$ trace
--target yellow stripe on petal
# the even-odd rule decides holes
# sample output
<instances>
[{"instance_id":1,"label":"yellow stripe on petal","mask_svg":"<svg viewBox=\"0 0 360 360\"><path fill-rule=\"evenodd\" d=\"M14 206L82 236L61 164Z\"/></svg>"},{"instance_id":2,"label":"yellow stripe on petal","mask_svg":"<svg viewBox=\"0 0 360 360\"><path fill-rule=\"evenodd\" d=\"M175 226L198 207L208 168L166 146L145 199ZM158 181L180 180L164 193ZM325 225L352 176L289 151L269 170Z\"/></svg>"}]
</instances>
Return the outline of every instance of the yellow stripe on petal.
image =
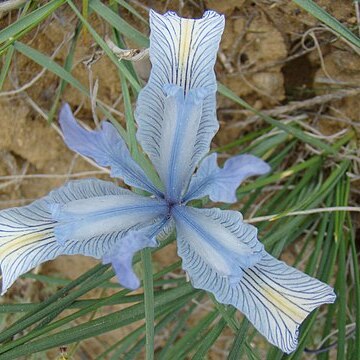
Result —
<instances>
[{"instance_id":1,"label":"yellow stripe on petal","mask_svg":"<svg viewBox=\"0 0 360 360\"><path fill-rule=\"evenodd\" d=\"M264 335L268 341L280 348L284 352L289 353L295 350L298 344L299 328L301 324L312 311L323 304L334 302L336 297L332 288L318 280L289 266L266 253L265 252L260 262L254 266L244 271L244 276L239 285L238 291L239 297L235 303L229 302L242 311L252 323L258 331Z\"/></svg>"},{"instance_id":2,"label":"yellow stripe on petal","mask_svg":"<svg viewBox=\"0 0 360 360\"><path fill-rule=\"evenodd\" d=\"M259 292L267 299L277 308L298 324L302 323L303 320L307 317L308 313L302 309L297 305L291 301L285 296L269 286L263 283L259 289Z\"/></svg>"},{"instance_id":3,"label":"yellow stripe on petal","mask_svg":"<svg viewBox=\"0 0 360 360\"><path fill-rule=\"evenodd\" d=\"M28 246L35 243L40 241L53 235L52 228L50 231L48 228L42 232L38 232L26 233L21 235L17 234L17 235L11 237L5 238L6 243L0 246L0 261L2 260L11 253L19 250L23 247Z\"/></svg>"},{"instance_id":4,"label":"yellow stripe on petal","mask_svg":"<svg viewBox=\"0 0 360 360\"><path fill-rule=\"evenodd\" d=\"M179 49L178 60L179 58L178 69L179 72L176 84L184 87L186 92L189 90L190 79L188 78L190 73L191 61L190 57L191 53L192 35L194 27L194 20L186 19L181 19Z\"/></svg>"}]
</instances>

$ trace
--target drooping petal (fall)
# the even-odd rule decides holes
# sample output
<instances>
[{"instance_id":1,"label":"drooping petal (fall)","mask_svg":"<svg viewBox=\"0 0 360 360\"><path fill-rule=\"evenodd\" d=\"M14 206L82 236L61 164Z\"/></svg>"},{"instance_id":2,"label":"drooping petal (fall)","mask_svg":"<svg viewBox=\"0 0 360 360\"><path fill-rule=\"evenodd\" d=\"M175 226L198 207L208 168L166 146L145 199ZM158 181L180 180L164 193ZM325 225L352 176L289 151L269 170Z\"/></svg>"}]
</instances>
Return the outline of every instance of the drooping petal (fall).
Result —
<instances>
[{"instance_id":1,"label":"drooping petal (fall)","mask_svg":"<svg viewBox=\"0 0 360 360\"><path fill-rule=\"evenodd\" d=\"M309 314L313 310L322 304L335 302L335 295L331 287L289 266L266 253L257 239L257 231L255 227L243 223L240 213L232 211L223 211L219 209L196 209L188 207L177 207L172 211L176 224L179 256L183 259L183 268L187 271L194 287L211 292L220 303L232 305L244 313L260 333L264 335L269 341L285 352L289 353L296 349L299 330L299 326Z\"/></svg>"},{"instance_id":2,"label":"drooping petal (fall)","mask_svg":"<svg viewBox=\"0 0 360 360\"><path fill-rule=\"evenodd\" d=\"M323 304L335 302L336 296L332 288L326 284L276 259L265 252L262 260L253 267L244 271L244 275L236 289L236 301L232 304L245 314L259 332L265 336L267 340L287 353L294 351L298 345L299 326L312 311ZM226 299L219 298L220 301L227 303Z\"/></svg>"},{"instance_id":3,"label":"drooping petal (fall)","mask_svg":"<svg viewBox=\"0 0 360 360\"><path fill-rule=\"evenodd\" d=\"M101 129L95 130L87 130L78 124L72 113L69 104L64 104L60 111L59 120L64 136L64 141L70 149L94 160L98 165L106 167L111 166L111 176L122 178L127 184L149 192L160 197L162 193L153 185L143 170L132 158L124 140L114 126L109 121L103 121L101 125Z\"/></svg>"},{"instance_id":4,"label":"drooping petal (fall)","mask_svg":"<svg viewBox=\"0 0 360 360\"><path fill-rule=\"evenodd\" d=\"M168 112L167 108L168 85L173 85L182 89L185 102L188 95L196 89L203 89L204 97L201 103L201 110L190 138L188 151L192 153L191 162L187 167L192 171L203 156L208 152L212 138L218 129L218 123L216 117L215 93L217 89L214 68L218 47L224 24L224 17L212 11L207 11L201 19L186 19L178 17L175 13L171 12L161 15L151 11L150 16L151 33L150 38L150 57L152 68L148 83L139 95L135 115L139 127L137 137L143 149L148 155L157 169L161 169L161 158L164 153L164 133L167 129L168 116L164 116L164 112ZM181 121L185 121L192 115L188 114L182 116ZM184 111L188 111L193 107L189 107ZM178 132L176 138L182 135ZM176 116L175 110L172 115ZM185 138L182 142L187 143ZM188 132L182 136L189 135Z\"/></svg>"},{"instance_id":5,"label":"drooping petal (fall)","mask_svg":"<svg viewBox=\"0 0 360 360\"><path fill-rule=\"evenodd\" d=\"M245 269L254 265L260 260L263 247L258 241L256 228L242 222L242 217L240 213L233 211L223 211L217 208L209 209L198 209L182 206L177 206L172 209L172 214L175 220L179 255L183 260L183 267L188 273L195 287L210 291L218 297L224 294L231 297L233 283L238 283L242 277Z\"/></svg>"},{"instance_id":6,"label":"drooping petal (fall)","mask_svg":"<svg viewBox=\"0 0 360 360\"><path fill-rule=\"evenodd\" d=\"M53 259L59 255L72 254L80 254L100 258L116 245L121 247L121 238L130 231L141 229L163 219L167 212L167 206L160 201L134 194L127 190L122 189L111 183L94 179L89 179L70 182L61 188L52 191L49 195L26 206L4 210L0 212L0 263L2 274L2 292L4 293L7 289L19 276L45 261Z\"/></svg>"},{"instance_id":7,"label":"drooping petal (fall)","mask_svg":"<svg viewBox=\"0 0 360 360\"><path fill-rule=\"evenodd\" d=\"M214 202L220 202L233 203L237 201L236 194L237 189L243 181L249 177L254 176L263 175L267 173L271 170L270 166L263 160L253 155L247 154L235 156L227 160L221 169L217 164L217 154L213 153L205 158L201 163L197 172L192 179L187 193L184 198L185 202L193 199L197 199L207 196Z\"/></svg>"}]
</instances>

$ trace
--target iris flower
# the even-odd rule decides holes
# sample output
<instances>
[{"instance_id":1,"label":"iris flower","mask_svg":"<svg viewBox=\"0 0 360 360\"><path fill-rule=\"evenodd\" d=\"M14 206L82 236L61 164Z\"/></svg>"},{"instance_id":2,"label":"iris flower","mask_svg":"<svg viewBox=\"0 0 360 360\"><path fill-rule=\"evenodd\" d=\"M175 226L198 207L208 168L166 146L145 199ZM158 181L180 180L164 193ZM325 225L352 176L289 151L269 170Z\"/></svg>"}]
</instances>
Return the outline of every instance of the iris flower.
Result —
<instances>
[{"instance_id":1,"label":"iris flower","mask_svg":"<svg viewBox=\"0 0 360 360\"><path fill-rule=\"evenodd\" d=\"M155 185L140 166L132 158L125 142L111 123L104 120L100 129L88 131L77 123L68 105L64 105L60 112L60 122L66 144L74 151L95 161L98 165L111 168L111 176L122 179L130 187L143 190L144 196L119 187L112 183L94 179L72 181L27 206L3 210L0 214L0 259L3 293L22 274L42 263L64 254L80 254L100 259L105 263L111 263L119 281L125 288L136 289L141 284L132 268L132 256L142 248L158 246L158 237L172 228L176 228L178 256L194 287L211 292L220 303L232 305L241 311L270 342L288 354L297 347L299 326L312 310L325 303L333 303L336 297L331 287L289 266L268 254L257 238L257 228L244 222L240 212L213 208L200 209L190 206L189 201L208 197L215 202L236 203L236 190L242 181L250 176L266 174L271 169L263 160L251 155L239 155L227 160L222 168L217 165L217 153L208 155L210 144L219 127L216 115L216 82L214 67L219 43L224 26L224 17L213 11L206 11L201 19L184 19L171 12L161 15L151 11L150 57L152 69L148 83L139 95L135 116L138 126L137 139L158 173L162 186Z\"/></svg>"}]
</instances>

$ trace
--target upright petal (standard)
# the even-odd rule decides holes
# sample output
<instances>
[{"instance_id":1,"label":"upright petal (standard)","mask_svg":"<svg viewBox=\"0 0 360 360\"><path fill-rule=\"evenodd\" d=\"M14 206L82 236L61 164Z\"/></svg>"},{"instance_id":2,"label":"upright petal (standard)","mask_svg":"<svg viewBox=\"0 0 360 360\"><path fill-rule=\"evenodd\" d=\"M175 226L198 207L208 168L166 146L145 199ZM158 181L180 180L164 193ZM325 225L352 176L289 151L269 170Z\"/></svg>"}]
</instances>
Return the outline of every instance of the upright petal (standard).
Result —
<instances>
[{"instance_id":1,"label":"upright petal (standard)","mask_svg":"<svg viewBox=\"0 0 360 360\"><path fill-rule=\"evenodd\" d=\"M164 152L162 138L166 127L165 122L169 120L164 114L166 103L166 88L169 84L177 86L183 90L185 101L191 90L204 89L205 93L202 101L200 117L192 130L190 145L187 151L192 153L190 163L186 168L191 174L201 158L208 152L211 140L218 129L218 123L216 117L215 93L217 88L214 70L217 50L224 25L224 17L212 11L207 11L201 19L185 19L179 17L171 11L162 16L151 10L150 17L151 32L150 39L150 59L152 63L152 69L148 83L139 95L135 115L139 126L137 137L144 151L148 154L156 169L162 169L161 157ZM182 121L186 121L190 115L183 116ZM187 144L186 137L182 143ZM177 137L182 136L178 132Z\"/></svg>"}]
</instances>

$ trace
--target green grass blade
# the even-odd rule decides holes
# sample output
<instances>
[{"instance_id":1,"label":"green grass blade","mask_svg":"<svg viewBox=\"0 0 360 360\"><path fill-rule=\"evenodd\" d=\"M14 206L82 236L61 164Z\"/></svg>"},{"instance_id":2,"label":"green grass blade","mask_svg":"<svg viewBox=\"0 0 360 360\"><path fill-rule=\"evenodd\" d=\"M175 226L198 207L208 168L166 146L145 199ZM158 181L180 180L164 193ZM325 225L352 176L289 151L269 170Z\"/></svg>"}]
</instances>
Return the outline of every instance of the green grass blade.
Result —
<instances>
[{"instance_id":1,"label":"green grass blade","mask_svg":"<svg viewBox=\"0 0 360 360\"><path fill-rule=\"evenodd\" d=\"M14 47L12 46L10 46L7 51L5 56L5 60L3 66L1 67L0 78L0 92L3 87L4 83L10 67L14 52Z\"/></svg>"},{"instance_id":2,"label":"green grass blade","mask_svg":"<svg viewBox=\"0 0 360 360\"><path fill-rule=\"evenodd\" d=\"M202 319L198 320L197 324L187 331L187 333L180 339L178 341L168 352L164 358L170 360L184 359L189 350L193 348L193 346L198 344L199 341L204 335L208 330L209 327L212 323L218 316L218 310L213 310L215 311L210 312L205 316Z\"/></svg>"},{"instance_id":3,"label":"green grass blade","mask_svg":"<svg viewBox=\"0 0 360 360\"><path fill-rule=\"evenodd\" d=\"M153 282L152 265L151 254L151 250L147 248L141 251L141 255L143 264L144 278L143 276L144 288L144 295L145 313L146 335L146 360L154 360L154 305Z\"/></svg>"},{"instance_id":4,"label":"green grass blade","mask_svg":"<svg viewBox=\"0 0 360 360\"><path fill-rule=\"evenodd\" d=\"M167 340L166 343L161 350L157 355L157 360L162 360L166 359L167 354L169 350L172 346L176 339L184 329L188 320L192 314L193 310L195 309L197 305L196 303L192 303L189 307L185 312L181 314L176 325L172 331L171 331L170 335ZM198 297L198 302L199 300L200 302L204 295L203 291Z\"/></svg>"},{"instance_id":5,"label":"green grass blade","mask_svg":"<svg viewBox=\"0 0 360 360\"><path fill-rule=\"evenodd\" d=\"M196 352L192 358L192 360L201 360L205 358L208 351L215 342L222 332L226 326L227 322L222 318L206 335L202 341L200 342L199 347Z\"/></svg>"},{"instance_id":6,"label":"green grass blade","mask_svg":"<svg viewBox=\"0 0 360 360\"><path fill-rule=\"evenodd\" d=\"M94 29L86 19L84 18L75 5L71 0L67 0L69 5L87 29L94 39L98 44L104 51L109 58L124 75L136 92L139 92L141 88L138 82L124 64L115 56L106 43L102 38ZM91 8L91 2L90 5Z\"/></svg>"},{"instance_id":7,"label":"green grass blade","mask_svg":"<svg viewBox=\"0 0 360 360\"><path fill-rule=\"evenodd\" d=\"M301 130L295 127L281 123L280 121L274 119L269 116L258 111L238 96L228 88L221 84L218 84L218 89L219 93L238 104L247 109L251 111L255 114L259 116L268 123L292 135L300 140L313 146L320 149L326 153L334 154L335 152L333 148L320 140L306 134Z\"/></svg>"},{"instance_id":8,"label":"green grass blade","mask_svg":"<svg viewBox=\"0 0 360 360\"><path fill-rule=\"evenodd\" d=\"M65 2L65 0L53 0L33 11L0 31L0 44L8 40L8 46L16 39L28 32L36 26L43 21Z\"/></svg>"},{"instance_id":9,"label":"green grass blade","mask_svg":"<svg viewBox=\"0 0 360 360\"><path fill-rule=\"evenodd\" d=\"M339 249L337 262L338 264L338 270L336 286L336 293L339 295L337 300L338 302L337 324L338 328L337 347L337 360L341 360L345 359L346 353L346 333L347 289L346 282L347 284L346 267L346 238L344 232L344 225L346 213L342 212L337 212L335 215L335 242ZM347 206L347 198L346 183L339 182L336 191L336 200L337 206Z\"/></svg>"},{"instance_id":10,"label":"green grass blade","mask_svg":"<svg viewBox=\"0 0 360 360\"><path fill-rule=\"evenodd\" d=\"M311 0L291 0L295 3L301 7L305 10L310 14L322 22L337 33L341 37L347 40L352 44L359 48L360 48L360 38L354 34L346 27L342 24L335 18L313 1Z\"/></svg>"},{"instance_id":11,"label":"green grass blade","mask_svg":"<svg viewBox=\"0 0 360 360\"><path fill-rule=\"evenodd\" d=\"M358 259L358 255L356 245L356 241L354 231L351 231L350 238L350 244L352 261L354 281L354 302L353 306L355 313L355 321L356 325L354 341L354 347L353 352L351 355L351 360L360 359L360 273ZM348 216L348 224L350 229L353 229L350 216Z\"/></svg>"},{"instance_id":12,"label":"green grass blade","mask_svg":"<svg viewBox=\"0 0 360 360\"><path fill-rule=\"evenodd\" d=\"M148 21L132 6L124 0L115 0L118 4L127 10L133 15L143 22L144 24L148 25Z\"/></svg>"},{"instance_id":13,"label":"green grass blade","mask_svg":"<svg viewBox=\"0 0 360 360\"><path fill-rule=\"evenodd\" d=\"M127 325L143 318L144 316L144 309L143 302L119 311L98 318L80 325L75 326L69 329L63 330L53 335L50 335L16 347L1 354L1 360L7 360L45 350L59 346L66 345L90 338ZM189 283L182 286L168 291L164 294L159 294L155 300L155 313L160 313L166 304L170 304L175 307L177 303L183 301L183 297L189 296L196 292ZM51 328L50 325L45 331Z\"/></svg>"},{"instance_id":14,"label":"green grass blade","mask_svg":"<svg viewBox=\"0 0 360 360\"><path fill-rule=\"evenodd\" d=\"M246 335L250 325L249 321L245 318L244 318L237 333L229 352L228 360L240 360L242 356L244 344L246 339Z\"/></svg>"},{"instance_id":15,"label":"green grass blade","mask_svg":"<svg viewBox=\"0 0 360 360\"><path fill-rule=\"evenodd\" d=\"M149 47L149 39L136 29L130 25L113 11L99 0L90 0L89 4L92 9L105 20L122 34L126 37L135 42L138 46L143 47Z\"/></svg>"},{"instance_id":16,"label":"green grass blade","mask_svg":"<svg viewBox=\"0 0 360 360\"><path fill-rule=\"evenodd\" d=\"M71 45L68 54L65 59L64 68L67 72L71 73L76 48L81 31L83 27L81 21L79 21L75 29L74 35L71 41ZM63 79L61 79L51 108L48 115L48 122L51 123L57 110L60 99L65 89L67 82Z\"/></svg>"},{"instance_id":17,"label":"green grass blade","mask_svg":"<svg viewBox=\"0 0 360 360\"><path fill-rule=\"evenodd\" d=\"M75 78L67 71L61 66L47 56L25 44L20 42L14 42L14 48L18 51L38 64L42 67L46 69L55 74L85 95L89 96L88 90Z\"/></svg>"}]
</instances>

